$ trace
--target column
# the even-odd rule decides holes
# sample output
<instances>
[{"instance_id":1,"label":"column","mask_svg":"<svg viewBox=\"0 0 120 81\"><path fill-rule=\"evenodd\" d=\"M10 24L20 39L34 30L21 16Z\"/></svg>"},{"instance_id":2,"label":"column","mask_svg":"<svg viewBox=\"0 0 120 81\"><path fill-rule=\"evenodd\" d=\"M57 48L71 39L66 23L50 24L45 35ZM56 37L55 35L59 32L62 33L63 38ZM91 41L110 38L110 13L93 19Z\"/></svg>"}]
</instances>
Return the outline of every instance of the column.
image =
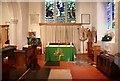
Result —
<instances>
[{"instance_id":1,"label":"column","mask_svg":"<svg viewBox=\"0 0 120 81\"><path fill-rule=\"evenodd\" d=\"M18 20L16 19L12 19L11 18L10 23L9 33L10 45L17 45L17 26Z\"/></svg>"}]
</instances>

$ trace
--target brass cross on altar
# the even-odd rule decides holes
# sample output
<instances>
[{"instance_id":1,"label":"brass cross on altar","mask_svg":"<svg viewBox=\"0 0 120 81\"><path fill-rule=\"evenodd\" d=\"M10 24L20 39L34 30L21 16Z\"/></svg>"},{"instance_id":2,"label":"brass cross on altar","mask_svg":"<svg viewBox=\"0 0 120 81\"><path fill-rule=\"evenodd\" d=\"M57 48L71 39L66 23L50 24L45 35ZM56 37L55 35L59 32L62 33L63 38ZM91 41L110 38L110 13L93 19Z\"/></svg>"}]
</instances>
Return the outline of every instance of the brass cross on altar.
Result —
<instances>
[{"instance_id":1,"label":"brass cross on altar","mask_svg":"<svg viewBox=\"0 0 120 81\"><path fill-rule=\"evenodd\" d=\"M65 56L64 55L61 48L57 48L57 49L54 54L57 58L60 62L60 60L61 56Z\"/></svg>"}]
</instances>

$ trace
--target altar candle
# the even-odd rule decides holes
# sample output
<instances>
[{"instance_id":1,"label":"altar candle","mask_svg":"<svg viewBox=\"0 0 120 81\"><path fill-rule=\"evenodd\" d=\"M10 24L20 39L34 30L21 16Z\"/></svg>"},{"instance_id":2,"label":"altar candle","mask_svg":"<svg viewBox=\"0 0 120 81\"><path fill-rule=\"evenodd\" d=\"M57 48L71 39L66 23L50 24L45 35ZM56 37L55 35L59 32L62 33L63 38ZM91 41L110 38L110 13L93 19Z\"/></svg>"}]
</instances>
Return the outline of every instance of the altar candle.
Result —
<instances>
[{"instance_id":1,"label":"altar candle","mask_svg":"<svg viewBox=\"0 0 120 81\"><path fill-rule=\"evenodd\" d=\"M70 45L72 45L72 42L70 42Z\"/></svg>"},{"instance_id":2,"label":"altar candle","mask_svg":"<svg viewBox=\"0 0 120 81\"><path fill-rule=\"evenodd\" d=\"M48 44L49 46L49 41Z\"/></svg>"}]
</instances>

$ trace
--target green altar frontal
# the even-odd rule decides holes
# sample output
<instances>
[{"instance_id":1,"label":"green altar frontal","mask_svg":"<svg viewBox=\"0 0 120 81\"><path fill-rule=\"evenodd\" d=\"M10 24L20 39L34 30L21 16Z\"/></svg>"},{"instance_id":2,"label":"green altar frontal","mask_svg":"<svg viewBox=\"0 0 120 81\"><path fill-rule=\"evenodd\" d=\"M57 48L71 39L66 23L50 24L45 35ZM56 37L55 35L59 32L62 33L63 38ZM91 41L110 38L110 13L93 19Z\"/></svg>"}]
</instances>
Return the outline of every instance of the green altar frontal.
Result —
<instances>
[{"instance_id":1,"label":"green altar frontal","mask_svg":"<svg viewBox=\"0 0 120 81\"><path fill-rule=\"evenodd\" d=\"M45 57L45 61L74 61L74 52L75 54L74 50L75 52L74 48L75 49L73 45L46 45L46 52Z\"/></svg>"}]
</instances>

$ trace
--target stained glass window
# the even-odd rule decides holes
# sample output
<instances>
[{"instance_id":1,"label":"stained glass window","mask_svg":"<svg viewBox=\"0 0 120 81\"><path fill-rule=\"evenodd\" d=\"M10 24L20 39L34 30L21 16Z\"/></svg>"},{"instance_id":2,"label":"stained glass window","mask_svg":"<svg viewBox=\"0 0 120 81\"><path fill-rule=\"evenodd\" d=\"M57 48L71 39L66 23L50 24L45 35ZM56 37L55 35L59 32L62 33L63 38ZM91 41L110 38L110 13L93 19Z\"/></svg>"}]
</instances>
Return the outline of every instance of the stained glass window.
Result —
<instances>
[{"instance_id":1,"label":"stained glass window","mask_svg":"<svg viewBox=\"0 0 120 81\"><path fill-rule=\"evenodd\" d=\"M73 0L65 0L68 2L66 2L62 0L45 0L45 10L46 8L45 21L48 22L76 22L76 3L75 2L77 1Z\"/></svg>"},{"instance_id":2,"label":"stained glass window","mask_svg":"<svg viewBox=\"0 0 120 81\"><path fill-rule=\"evenodd\" d=\"M46 21L50 21L50 20L54 19L54 0L46 0L45 2L45 6L46 12L45 19Z\"/></svg>"},{"instance_id":3,"label":"stained glass window","mask_svg":"<svg viewBox=\"0 0 120 81\"><path fill-rule=\"evenodd\" d=\"M112 0L112 28L115 28L115 4L114 0Z\"/></svg>"},{"instance_id":4,"label":"stained glass window","mask_svg":"<svg viewBox=\"0 0 120 81\"><path fill-rule=\"evenodd\" d=\"M110 29L111 25L111 4L110 0L109 0L107 4L107 15L108 25L108 29Z\"/></svg>"},{"instance_id":5,"label":"stained glass window","mask_svg":"<svg viewBox=\"0 0 120 81\"><path fill-rule=\"evenodd\" d=\"M65 3L60 0L56 2L56 16L65 16Z\"/></svg>"},{"instance_id":6,"label":"stained glass window","mask_svg":"<svg viewBox=\"0 0 120 81\"><path fill-rule=\"evenodd\" d=\"M56 22L65 22L65 2L60 1L62 0L57 0L56 3Z\"/></svg>"},{"instance_id":7,"label":"stained glass window","mask_svg":"<svg viewBox=\"0 0 120 81\"><path fill-rule=\"evenodd\" d=\"M75 0L72 0L68 2L67 7L67 22L75 22L76 20L76 7Z\"/></svg>"},{"instance_id":8,"label":"stained glass window","mask_svg":"<svg viewBox=\"0 0 120 81\"><path fill-rule=\"evenodd\" d=\"M107 7L107 15L108 25L108 29L115 28L115 0L108 0Z\"/></svg>"}]
</instances>

